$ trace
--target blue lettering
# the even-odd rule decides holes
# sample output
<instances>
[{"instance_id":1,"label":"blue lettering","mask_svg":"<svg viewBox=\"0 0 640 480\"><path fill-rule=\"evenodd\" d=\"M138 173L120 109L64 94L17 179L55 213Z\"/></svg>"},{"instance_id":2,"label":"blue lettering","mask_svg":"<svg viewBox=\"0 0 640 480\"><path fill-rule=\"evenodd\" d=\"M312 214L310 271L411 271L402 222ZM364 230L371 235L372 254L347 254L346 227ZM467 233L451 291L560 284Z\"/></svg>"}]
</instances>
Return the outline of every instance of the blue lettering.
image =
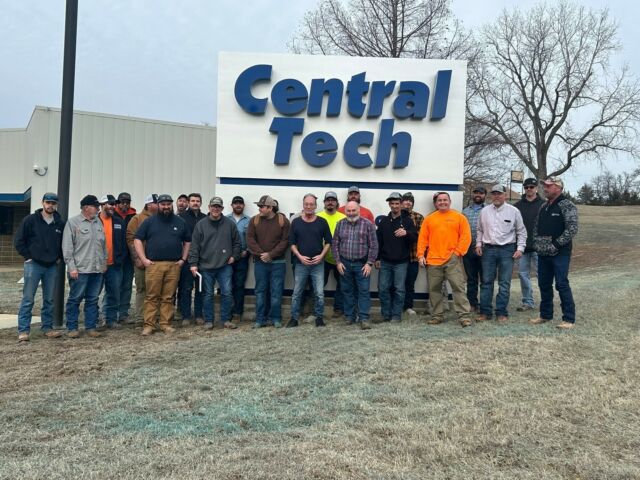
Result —
<instances>
[{"instance_id":1,"label":"blue lettering","mask_svg":"<svg viewBox=\"0 0 640 480\"><path fill-rule=\"evenodd\" d=\"M395 147L396 153L393 168L405 168L408 164L411 145L411 136L406 132L398 132L393 135L394 119L381 120L379 137L376 156L375 167L379 168L388 166L391 155L391 150Z\"/></svg>"},{"instance_id":2,"label":"blue lettering","mask_svg":"<svg viewBox=\"0 0 640 480\"><path fill-rule=\"evenodd\" d=\"M365 103L362 102L363 95L367 93L369 88L369 83L365 81L366 72L362 72L362 73L352 76L347 85L348 105L348 110L351 115L359 119L364 113L365 107Z\"/></svg>"},{"instance_id":3,"label":"blue lettering","mask_svg":"<svg viewBox=\"0 0 640 480\"><path fill-rule=\"evenodd\" d=\"M302 142L301 151L303 157L308 164L315 167L323 167L329 165L335 158L337 154L337 143L334 137L327 132L317 131L309 134Z\"/></svg>"},{"instance_id":4,"label":"blue lettering","mask_svg":"<svg viewBox=\"0 0 640 480\"><path fill-rule=\"evenodd\" d=\"M285 79L276 83L273 88L271 94L271 100L276 110L283 115L295 115L305 110L307 105L308 92L305 86L300 81L293 79Z\"/></svg>"},{"instance_id":5,"label":"blue lettering","mask_svg":"<svg viewBox=\"0 0 640 480\"><path fill-rule=\"evenodd\" d=\"M251 93L251 89L256 83L270 81L272 69L272 65L255 65L243 71L238 77L235 84L234 91L235 97L237 102L244 111L253 115L260 115L264 114L267 103L267 98L259 99L255 98Z\"/></svg>"},{"instance_id":6,"label":"blue lettering","mask_svg":"<svg viewBox=\"0 0 640 480\"><path fill-rule=\"evenodd\" d=\"M438 72L436 80L436 85L432 110L430 120L439 120L445 117L447 108L450 84L451 80L452 72L451 70L443 70Z\"/></svg>"},{"instance_id":7,"label":"blue lettering","mask_svg":"<svg viewBox=\"0 0 640 480\"><path fill-rule=\"evenodd\" d=\"M397 118L402 119L412 117L415 119L422 119L426 117L428 104L429 90L428 86L421 82L407 81L400 83L399 89L399 93L393 104L393 113Z\"/></svg>"},{"instance_id":8,"label":"blue lettering","mask_svg":"<svg viewBox=\"0 0 640 480\"><path fill-rule=\"evenodd\" d=\"M367 116L369 118L379 117L382 113L384 99L393 93L396 82L392 81L386 83L383 81L374 81L371 85L371 90L369 98L369 106Z\"/></svg>"},{"instance_id":9,"label":"blue lettering","mask_svg":"<svg viewBox=\"0 0 640 480\"><path fill-rule=\"evenodd\" d=\"M275 117L273 120L269 130L272 133L277 135L276 148L274 158L274 164L279 165L288 165L292 146L293 136L302 134L304 127L304 119Z\"/></svg>"},{"instance_id":10,"label":"blue lettering","mask_svg":"<svg viewBox=\"0 0 640 480\"><path fill-rule=\"evenodd\" d=\"M324 79L313 79L311 85L307 112L308 116L319 116L321 112L324 95L328 94L327 108L326 117L337 117L340 113L344 86L342 81L338 79L330 79L325 81Z\"/></svg>"},{"instance_id":11,"label":"blue lettering","mask_svg":"<svg viewBox=\"0 0 640 480\"><path fill-rule=\"evenodd\" d=\"M344 159L347 164L354 168L365 168L371 166L373 162L370 155L367 153L361 153L359 150L360 147L371 147L373 144L374 136L373 132L365 131L359 131L350 135L345 142L343 153Z\"/></svg>"}]
</instances>

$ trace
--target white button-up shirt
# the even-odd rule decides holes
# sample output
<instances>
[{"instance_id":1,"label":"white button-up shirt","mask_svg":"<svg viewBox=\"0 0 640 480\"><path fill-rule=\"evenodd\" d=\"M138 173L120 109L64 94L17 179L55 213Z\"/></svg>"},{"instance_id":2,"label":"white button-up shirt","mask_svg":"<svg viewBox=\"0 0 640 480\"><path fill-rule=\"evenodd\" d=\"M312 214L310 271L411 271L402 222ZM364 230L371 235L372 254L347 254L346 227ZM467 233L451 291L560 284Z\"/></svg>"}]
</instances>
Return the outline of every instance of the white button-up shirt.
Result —
<instances>
[{"instance_id":1,"label":"white button-up shirt","mask_svg":"<svg viewBox=\"0 0 640 480\"><path fill-rule=\"evenodd\" d=\"M509 203L505 203L497 208L492 204L487 206L481 210L478 222L478 226L476 240L476 246L480 247L484 245L504 245L517 243L517 249L524 253L526 244L527 234L526 229L520 211Z\"/></svg>"}]
</instances>

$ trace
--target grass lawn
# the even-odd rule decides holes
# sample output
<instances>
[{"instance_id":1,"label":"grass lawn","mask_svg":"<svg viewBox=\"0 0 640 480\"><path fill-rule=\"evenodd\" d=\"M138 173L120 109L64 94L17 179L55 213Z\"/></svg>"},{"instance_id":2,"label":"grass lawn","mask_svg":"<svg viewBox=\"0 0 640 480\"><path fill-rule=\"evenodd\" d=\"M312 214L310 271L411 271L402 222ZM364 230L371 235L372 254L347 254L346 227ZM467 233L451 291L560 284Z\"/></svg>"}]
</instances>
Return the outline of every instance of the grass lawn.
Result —
<instances>
[{"instance_id":1,"label":"grass lawn","mask_svg":"<svg viewBox=\"0 0 640 480\"><path fill-rule=\"evenodd\" d=\"M501 326L491 321L462 330L454 320L435 326L426 325L422 317L363 331L332 322L327 328L270 329L203 332L192 327L169 338L158 334L145 340L130 330L115 331L102 339L44 340L35 332L30 344L16 344L14 330L0 331L0 425L0 478L211 478L338 479L511 478L640 479L640 274L640 208L581 208L581 226L571 278L578 311L578 326L570 332L557 331L552 323L534 327L526 322L533 315L514 312L519 299L519 283L513 282L510 323Z\"/></svg>"}]
</instances>

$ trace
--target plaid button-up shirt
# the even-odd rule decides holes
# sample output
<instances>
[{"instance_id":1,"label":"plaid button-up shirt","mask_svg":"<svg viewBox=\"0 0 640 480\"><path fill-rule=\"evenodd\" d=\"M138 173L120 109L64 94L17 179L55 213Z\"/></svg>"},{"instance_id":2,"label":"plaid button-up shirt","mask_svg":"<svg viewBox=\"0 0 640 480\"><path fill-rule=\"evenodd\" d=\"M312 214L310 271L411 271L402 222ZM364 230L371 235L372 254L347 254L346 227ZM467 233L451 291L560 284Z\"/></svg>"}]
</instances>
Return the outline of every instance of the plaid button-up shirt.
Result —
<instances>
[{"instance_id":1,"label":"plaid button-up shirt","mask_svg":"<svg viewBox=\"0 0 640 480\"><path fill-rule=\"evenodd\" d=\"M331 246L333 256L338 263L341 257L350 260L358 260L366 258L367 262L372 263L376 260L378 253L378 244L375 227L369 220L360 217L355 223L350 223L346 218L339 221L335 230Z\"/></svg>"},{"instance_id":2,"label":"plaid button-up shirt","mask_svg":"<svg viewBox=\"0 0 640 480\"><path fill-rule=\"evenodd\" d=\"M415 211L410 211L410 215L416 227L417 232L419 233L424 219L423 215ZM410 250L410 262L418 262L417 249L417 240L413 243Z\"/></svg>"}]
</instances>

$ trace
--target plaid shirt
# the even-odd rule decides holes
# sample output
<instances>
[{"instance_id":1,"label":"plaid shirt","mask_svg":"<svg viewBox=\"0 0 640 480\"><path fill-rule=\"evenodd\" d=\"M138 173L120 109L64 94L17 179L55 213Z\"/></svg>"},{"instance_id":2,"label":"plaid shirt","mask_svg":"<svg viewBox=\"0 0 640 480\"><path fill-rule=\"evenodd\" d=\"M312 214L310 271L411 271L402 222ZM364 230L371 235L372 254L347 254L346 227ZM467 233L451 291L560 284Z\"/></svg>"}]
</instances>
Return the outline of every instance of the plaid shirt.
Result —
<instances>
[{"instance_id":1,"label":"plaid shirt","mask_svg":"<svg viewBox=\"0 0 640 480\"><path fill-rule=\"evenodd\" d=\"M338 222L335 230L331 246L332 254L338 263L341 257L350 260L359 260L366 257L368 263L372 263L376 260L378 253L378 243L374 224L368 220L361 217L354 223L350 223L347 219L343 219Z\"/></svg>"},{"instance_id":2,"label":"plaid shirt","mask_svg":"<svg viewBox=\"0 0 640 480\"><path fill-rule=\"evenodd\" d=\"M416 227L417 232L419 233L424 219L424 216L419 213L415 211L410 211L410 215ZM413 243L410 250L410 262L418 262L417 249L417 240Z\"/></svg>"},{"instance_id":3,"label":"plaid shirt","mask_svg":"<svg viewBox=\"0 0 640 480\"><path fill-rule=\"evenodd\" d=\"M470 248L474 248L476 244L477 231L478 227L478 221L481 212L485 205L476 205L472 203L463 209L462 213L467 217L471 230L472 239Z\"/></svg>"}]
</instances>

